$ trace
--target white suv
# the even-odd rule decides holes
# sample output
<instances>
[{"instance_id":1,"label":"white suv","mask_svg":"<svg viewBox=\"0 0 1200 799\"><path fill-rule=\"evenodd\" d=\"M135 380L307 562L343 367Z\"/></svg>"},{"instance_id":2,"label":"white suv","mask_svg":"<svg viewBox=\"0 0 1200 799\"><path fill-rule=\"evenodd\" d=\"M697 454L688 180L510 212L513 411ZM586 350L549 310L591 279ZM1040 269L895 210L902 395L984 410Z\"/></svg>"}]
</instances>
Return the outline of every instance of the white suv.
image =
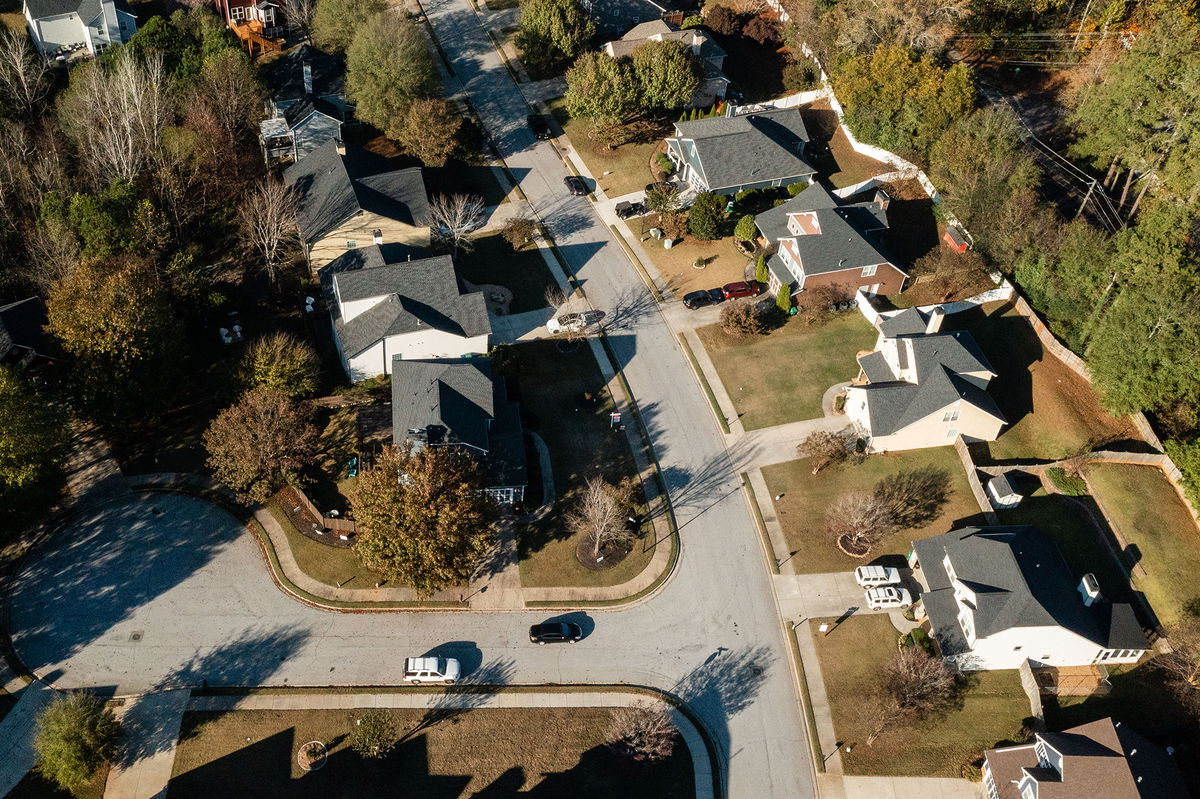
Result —
<instances>
[{"instance_id":1,"label":"white suv","mask_svg":"<svg viewBox=\"0 0 1200 799\"><path fill-rule=\"evenodd\" d=\"M870 588L864 593L869 608L873 610L898 608L902 609L907 608L912 604L912 598L908 589L891 586Z\"/></svg>"},{"instance_id":2,"label":"white suv","mask_svg":"<svg viewBox=\"0 0 1200 799\"><path fill-rule=\"evenodd\" d=\"M899 584L902 576L897 568L872 565L857 567L854 572L855 579L858 585L864 587L874 587Z\"/></svg>"},{"instance_id":3,"label":"white suv","mask_svg":"<svg viewBox=\"0 0 1200 799\"><path fill-rule=\"evenodd\" d=\"M420 657L406 659L403 680L414 685L425 683L439 682L445 684L452 684L458 680L461 671L459 660L452 658Z\"/></svg>"}]
</instances>

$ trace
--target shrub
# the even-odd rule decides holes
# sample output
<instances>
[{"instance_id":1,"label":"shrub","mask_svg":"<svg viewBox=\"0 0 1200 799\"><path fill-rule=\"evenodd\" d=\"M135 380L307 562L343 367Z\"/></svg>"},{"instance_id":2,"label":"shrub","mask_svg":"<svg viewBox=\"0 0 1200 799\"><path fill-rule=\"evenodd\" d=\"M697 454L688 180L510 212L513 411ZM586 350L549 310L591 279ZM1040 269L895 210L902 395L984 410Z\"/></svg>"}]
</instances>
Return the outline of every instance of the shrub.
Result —
<instances>
[{"instance_id":1,"label":"shrub","mask_svg":"<svg viewBox=\"0 0 1200 799\"><path fill-rule=\"evenodd\" d=\"M742 35L764 46L770 43L779 43L782 39L780 28L776 22L761 16L757 16L748 21L742 30Z\"/></svg>"},{"instance_id":2,"label":"shrub","mask_svg":"<svg viewBox=\"0 0 1200 799\"><path fill-rule=\"evenodd\" d=\"M681 27L683 29L687 29L700 28L704 23L704 17L698 14L696 15L691 15L684 18Z\"/></svg>"},{"instance_id":3,"label":"shrub","mask_svg":"<svg viewBox=\"0 0 1200 799\"><path fill-rule=\"evenodd\" d=\"M779 289L777 294L776 303L777 307L784 313L789 313L792 307L791 290L790 284L782 284Z\"/></svg>"},{"instance_id":4,"label":"shrub","mask_svg":"<svg viewBox=\"0 0 1200 799\"><path fill-rule=\"evenodd\" d=\"M720 196L709 192L699 194L688 213L688 231L696 238L700 240L714 240L720 238L720 229L724 211L724 207Z\"/></svg>"},{"instance_id":5,"label":"shrub","mask_svg":"<svg viewBox=\"0 0 1200 799\"><path fill-rule=\"evenodd\" d=\"M735 194L734 197L735 202L741 203L747 199L754 196L757 191L753 189L746 189Z\"/></svg>"},{"instance_id":6,"label":"shrub","mask_svg":"<svg viewBox=\"0 0 1200 799\"><path fill-rule=\"evenodd\" d=\"M318 385L319 362L315 351L307 344L286 333L275 332L255 340L245 351L239 365L239 376L242 387L246 390L261 388L280 392L294 399L313 393Z\"/></svg>"},{"instance_id":7,"label":"shrub","mask_svg":"<svg viewBox=\"0 0 1200 799\"><path fill-rule=\"evenodd\" d=\"M819 80L819 72L811 63L806 61L789 63L783 68L782 77L784 89L790 93L801 92L815 88Z\"/></svg>"},{"instance_id":8,"label":"shrub","mask_svg":"<svg viewBox=\"0 0 1200 799\"><path fill-rule=\"evenodd\" d=\"M767 258L765 254L760 253L756 262L755 281L761 284L767 284L769 281L769 270L767 264Z\"/></svg>"},{"instance_id":9,"label":"shrub","mask_svg":"<svg viewBox=\"0 0 1200 799\"><path fill-rule=\"evenodd\" d=\"M656 162L660 168L665 174L669 175L673 173L675 169L675 163L664 153L658 153L655 158Z\"/></svg>"},{"instance_id":10,"label":"shrub","mask_svg":"<svg viewBox=\"0 0 1200 799\"><path fill-rule=\"evenodd\" d=\"M121 726L112 713L99 698L82 692L74 692L57 696L37 718L34 748L38 756L37 769L43 776L68 790L87 782L103 764L111 762L116 753L116 745Z\"/></svg>"},{"instance_id":11,"label":"shrub","mask_svg":"<svg viewBox=\"0 0 1200 799\"><path fill-rule=\"evenodd\" d=\"M1051 467L1047 471L1050 480L1059 491L1069 496L1082 496L1088 493L1087 484L1083 478L1074 474L1068 474L1062 467Z\"/></svg>"},{"instance_id":12,"label":"shrub","mask_svg":"<svg viewBox=\"0 0 1200 799\"><path fill-rule=\"evenodd\" d=\"M800 181L787 186L786 190L788 195L791 197L797 196L808 188L810 184Z\"/></svg>"},{"instance_id":13,"label":"shrub","mask_svg":"<svg viewBox=\"0 0 1200 799\"><path fill-rule=\"evenodd\" d=\"M738 222L735 228L734 233L735 238L741 241L746 242L752 241L757 236L757 228L755 224L754 216L748 214L741 217Z\"/></svg>"},{"instance_id":14,"label":"shrub","mask_svg":"<svg viewBox=\"0 0 1200 799\"><path fill-rule=\"evenodd\" d=\"M722 35L731 36L737 34L741 28L741 23L738 15L728 7L721 5L711 5L706 8L704 17L706 25L714 31Z\"/></svg>"},{"instance_id":15,"label":"shrub","mask_svg":"<svg viewBox=\"0 0 1200 799\"><path fill-rule=\"evenodd\" d=\"M726 304L720 315L720 322L722 329L726 334L736 338L745 338L765 334L769 329L766 321L757 308L757 304L752 300Z\"/></svg>"}]
</instances>

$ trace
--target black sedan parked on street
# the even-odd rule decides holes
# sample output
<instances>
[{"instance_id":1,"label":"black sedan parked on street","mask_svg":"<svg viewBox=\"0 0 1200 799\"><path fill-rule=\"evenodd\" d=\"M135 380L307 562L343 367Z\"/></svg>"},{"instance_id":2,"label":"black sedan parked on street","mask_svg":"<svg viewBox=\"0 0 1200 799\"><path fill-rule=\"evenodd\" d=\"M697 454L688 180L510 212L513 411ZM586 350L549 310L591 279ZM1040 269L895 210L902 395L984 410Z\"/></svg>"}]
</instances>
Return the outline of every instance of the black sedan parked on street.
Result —
<instances>
[{"instance_id":1,"label":"black sedan parked on street","mask_svg":"<svg viewBox=\"0 0 1200 799\"><path fill-rule=\"evenodd\" d=\"M564 183L569 193L575 196L587 196L589 191L585 182L581 177L574 175L569 175L564 178Z\"/></svg>"},{"instance_id":2,"label":"black sedan parked on street","mask_svg":"<svg viewBox=\"0 0 1200 799\"><path fill-rule=\"evenodd\" d=\"M560 622L548 622L530 626L530 641L539 645L544 645L548 643L564 643L573 644L583 637L582 629L574 623Z\"/></svg>"}]
</instances>

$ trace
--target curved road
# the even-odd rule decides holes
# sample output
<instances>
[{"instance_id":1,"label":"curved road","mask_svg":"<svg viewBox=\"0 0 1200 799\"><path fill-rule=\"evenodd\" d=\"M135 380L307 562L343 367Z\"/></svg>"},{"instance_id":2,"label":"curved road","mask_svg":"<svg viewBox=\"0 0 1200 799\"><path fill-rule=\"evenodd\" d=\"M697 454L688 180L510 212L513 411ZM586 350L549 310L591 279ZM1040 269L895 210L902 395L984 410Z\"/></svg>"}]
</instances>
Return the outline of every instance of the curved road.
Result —
<instances>
[{"instance_id":1,"label":"curved road","mask_svg":"<svg viewBox=\"0 0 1200 799\"><path fill-rule=\"evenodd\" d=\"M597 308L627 308L609 339L635 395L660 460L681 531L682 553L675 575L654 598L628 609L575 614L591 634L577 646L533 647L527 642L527 627L546 614L437 612L351 615L320 612L287 598L271 583L250 536L226 513L194 498L157 494L119 500L84 513L31 556L13 589L10 628L17 652L38 675L63 687L104 687L126 695L173 684L276 685L398 684L404 657L434 651L457 655L480 682L634 683L670 690L688 702L714 734L729 797L814 797L810 756L767 564L732 461L676 340L627 259L584 199L564 196L564 167L548 143L537 143L523 125L527 107L464 0L444 0L426 10L478 112Z\"/></svg>"}]
</instances>

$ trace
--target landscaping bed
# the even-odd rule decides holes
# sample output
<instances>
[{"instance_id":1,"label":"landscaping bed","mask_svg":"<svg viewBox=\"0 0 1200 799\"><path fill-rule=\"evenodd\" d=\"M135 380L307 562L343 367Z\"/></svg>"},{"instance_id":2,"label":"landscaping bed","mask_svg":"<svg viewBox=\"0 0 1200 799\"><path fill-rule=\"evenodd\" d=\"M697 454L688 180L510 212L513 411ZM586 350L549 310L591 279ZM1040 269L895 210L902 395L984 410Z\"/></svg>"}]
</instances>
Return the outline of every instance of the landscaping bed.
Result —
<instances>
[{"instance_id":1,"label":"landscaping bed","mask_svg":"<svg viewBox=\"0 0 1200 799\"><path fill-rule=\"evenodd\" d=\"M669 135L671 129L664 123L649 126L647 133L635 141L627 142L612 150L590 138L590 123L586 120L571 119L562 99L550 102L550 111L603 192L611 198L642 191L653 178L650 169L650 164L663 136Z\"/></svg>"},{"instance_id":2,"label":"landscaping bed","mask_svg":"<svg viewBox=\"0 0 1200 799\"><path fill-rule=\"evenodd\" d=\"M452 719L417 730L427 711L402 709L387 711L410 737L375 762L366 762L349 747L349 734L361 710L333 710L190 712L185 715L168 790L171 799L209 799L214 795L333 799L369 796L419 796L425 799L522 795L586 799L616 796L670 799L686 799L695 795L691 758L681 741L670 758L655 764L620 761L603 744L614 710L603 708L542 708L534 709L480 709L454 714ZM323 741L329 750L324 767L305 773L295 764L297 748L309 741Z\"/></svg>"},{"instance_id":3,"label":"landscaping bed","mask_svg":"<svg viewBox=\"0 0 1200 799\"><path fill-rule=\"evenodd\" d=\"M965 524L982 523L982 514L971 491L957 454L951 446L872 455L861 462L826 468L812 476L809 459L801 459L762 468L770 495L783 496L773 502L790 552L798 552L791 562L799 573L823 573L851 570L859 565L885 560L889 565L902 566L912 541L944 533ZM944 470L949 476L948 498L933 520L916 529L903 529L879 542L866 560L853 558L840 551L826 529L826 510L842 495L856 493L870 493L878 482L886 476L921 469Z\"/></svg>"},{"instance_id":4,"label":"landscaping bed","mask_svg":"<svg viewBox=\"0 0 1200 799\"><path fill-rule=\"evenodd\" d=\"M853 616L824 635L817 630L818 622L833 623L832 619L810 620L838 740L843 742L841 758L846 774L936 777L961 777L960 766L986 749L1016 736L1030 710L1016 670L979 672L971 675L960 706L939 717L887 729L871 746L865 742L879 721L868 698L880 690L883 667L895 651L898 634L886 615Z\"/></svg>"},{"instance_id":5,"label":"landscaping bed","mask_svg":"<svg viewBox=\"0 0 1200 799\"><path fill-rule=\"evenodd\" d=\"M268 509L283 529L293 556L299 568L311 578L329 586L360 589L373 587L382 578L379 574L364 567L359 561L353 549L323 543L301 533L292 523L286 510L277 503L271 503ZM336 533L325 534L336 541Z\"/></svg>"},{"instance_id":6,"label":"landscaping bed","mask_svg":"<svg viewBox=\"0 0 1200 799\"><path fill-rule=\"evenodd\" d=\"M552 340L517 344L510 348L517 361L515 383L526 426L543 437L550 452L556 495L553 507L542 520L518 528L522 584L532 587L617 585L641 573L654 554L654 535L644 533L621 563L598 572L585 567L576 555L581 538L568 532L564 519L581 492L588 477L598 473L613 483L638 473L624 434L611 430L609 415L615 408L589 346L582 345L564 354ZM594 404L583 401L585 391L596 396Z\"/></svg>"},{"instance_id":7,"label":"landscaping bed","mask_svg":"<svg viewBox=\"0 0 1200 799\"><path fill-rule=\"evenodd\" d=\"M1127 420L1114 418L1101 407L1097 394L1089 383L1044 349L1029 323L1008 302L997 302L946 317L943 330L969 330L998 374L988 388L1009 423L997 441L986 444L992 458L999 460L1035 458L1053 460L1077 454L1092 445L1111 442L1140 442L1137 432Z\"/></svg>"},{"instance_id":8,"label":"landscaping bed","mask_svg":"<svg viewBox=\"0 0 1200 799\"><path fill-rule=\"evenodd\" d=\"M456 268L460 277L477 285L486 284L502 285L514 294L509 309L511 315L546 307L545 294L546 288L555 282L536 244L531 244L519 251L514 251L509 243L497 232L473 238L474 249L455 258Z\"/></svg>"},{"instance_id":9,"label":"landscaping bed","mask_svg":"<svg viewBox=\"0 0 1200 799\"><path fill-rule=\"evenodd\" d=\"M705 346L737 411L745 429L750 430L824 416L821 402L824 392L833 385L853 378L859 373L855 357L859 351L872 349L877 333L856 310L839 314L822 325L808 325L799 317L793 317L783 326L766 335L743 340L733 340L716 325L699 328L696 332Z\"/></svg>"}]
</instances>

